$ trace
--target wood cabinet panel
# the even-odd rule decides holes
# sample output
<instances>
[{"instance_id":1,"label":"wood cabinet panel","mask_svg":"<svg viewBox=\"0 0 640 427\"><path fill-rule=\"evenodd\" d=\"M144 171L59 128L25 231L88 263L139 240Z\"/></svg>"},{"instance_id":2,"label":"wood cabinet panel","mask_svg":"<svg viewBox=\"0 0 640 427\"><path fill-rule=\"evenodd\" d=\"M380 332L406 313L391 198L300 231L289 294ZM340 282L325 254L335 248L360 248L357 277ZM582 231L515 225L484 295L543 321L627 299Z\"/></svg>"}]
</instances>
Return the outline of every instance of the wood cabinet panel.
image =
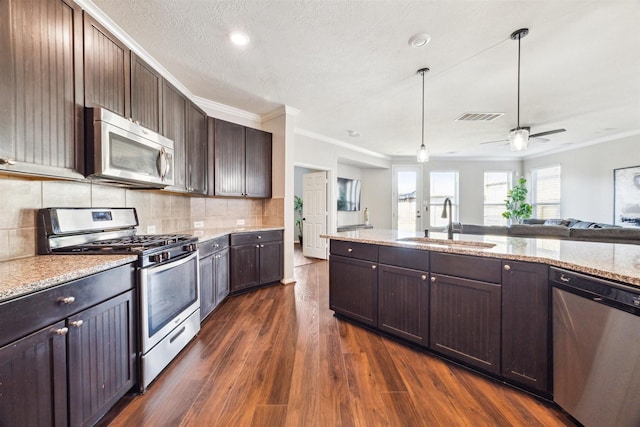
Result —
<instances>
[{"instance_id":1,"label":"wood cabinet panel","mask_svg":"<svg viewBox=\"0 0 640 427\"><path fill-rule=\"evenodd\" d=\"M214 181L215 189L214 194L220 196L244 196L245 190L245 148L244 139L245 127L240 125L216 119L214 123L213 159L214 163Z\"/></svg>"},{"instance_id":2,"label":"wood cabinet panel","mask_svg":"<svg viewBox=\"0 0 640 427\"><path fill-rule=\"evenodd\" d=\"M406 248L383 246L379 246L379 260L380 264L384 264L428 272L429 270L429 261L430 255L429 251Z\"/></svg>"},{"instance_id":3,"label":"wood cabinet panel","mask_svg":"<svg viewBox=\"0 0 640 427\"><path fill-rule=\"evenodd\" d=\"M188 101L187 108L187 148L186 175L187 182L186 189L190 192L202 194L207 194L207 161L208 157L207 148L207 117L205 113L192 103Z\"/></svg>"},{"instance_id":4,"label":"wood cabinet panel","mask_svg":"<svg viewBox=\"0 0 640 427\"><path fill-rule=\"evenodd\" d=\"M132 52L131 55L131 117L145 127L159 133L162 133L162 98L163 78L159 73Z\"/></svg>"},{"instance_id":5,"label":"wood cabinet panel","mask_svg":"<svg viewBox=\"0 0 640 427\"><path fill-rule=\"evenodd\" d=\"M338 255L346 257L361 259L376 262L378 261L378 256L379 246L356 242L332 240L330 242L330 253L333 255Z\"/></svg>"},{"instance_id":6,"label":"wood cabinet panel","mask_svg":"<svg viewBox=\"0 0 640 427\"><path fill-rule=\"evenodd\" d=\"M215 267L214 271L215 287L215 306L219 305L230 293L230 274L229 270L230 260L230 253L228 248L224 248L217 253L215 257Z\"/></svg>"},{"instance_id":7,"label":"wood cabinet panel","mask_svg":"<svg viewBox=\"0 0 640 427\"><path fill-rule=\"evenodd\" d=\"M379 329L394 335L422 345L428 345L429 323L429 278L428 272L380 264L378 268L378 325Z\"/></svg>"},{"instance_id":8,"label":"wood cabinet panel","mask_svg":"<svg viewBox=\"0 0 640 427\"><path fill-rule=\"evenodd\" d=\"M55 0L5 0L0 3L0 50L3 54L0 62L0 159L11 160L16 163L0 165L0 170L13 171L41 175L80 178L84 168L83 131L83 85L82 12L80 7L69 1Z\"/></svg>"},{"instance_id":9,"label":"wood cabinet panel","mask_svg":"<svg viewBox=\"0 0 640 427\"><path fill-rule=\"evenodd\" d=\"M501 290L500 285L441 275L431 275L430 327L430 348L441 353L469 364L496 374L500 374Z\"/></svg>"},{"instance_id":10,"label":"wood cabinet panel","mask_svg":"<svg viewBox=\"0 0 640 427\"><path fill-rule=\"evenodd\" d=\"M84 53L85 67L84 71L85 77L85 105L89 107L96 106L101 106L125 117L130 117L130 51L126 45L109 32L89 15L84 12Z\"/></svg>"},{"instance_id":11,"label":"wood cabinet panel","mask_svg":"<svg viewBox=\"0 0 640 427\"><path fill-rule=\"evenodd\" d=\"M370 326L378 327L378 286L377 263L344 257L331 254L330 259L330 308L336 313Z\"/></svg>"},{"instance_id":12,"label":"wood cabinet panel","mask_svg":"<svg viewBox=\"0 0 640 427\"><path fill-rule=\"evenodd\" d=\"M225 245L207 253L205 257L200 257L200 272L201 308L200 313L202 322L229 294L229 248Z\"/></svg>"},{"instance_id":13,"label":"wood cabinet panel","mask_svg":"<svg viewBox=\"0 0 640 427\"><path fill-rule=\"evenodd\" d=\"M186 142L187 122L186 113L188 100L175 88L168 82L163 80L162 117L163 135L174 142L174 186L169 188L181 190L186 188L186 167L187 146Z\"/></svg>"},{"instance_id":14,"label":"wood cabinet panel","mask_svg":"<svg viewBox=\"0 0 640 427\"><path fill-rule=\"evenodd\" d=\"M282 239L279 241L260 243L260 283L264 284L276 282L282 279L283 275L283 243Z\"/></svg>"},{"instance_id":15,"label":"wood cabinet panel","mask_svg":"<svg viewBox=\"0 0 640 427\"><path fill-rule=\"evenodd\" d=\"M261 286L270 284L281 280L283 276L283 230L271 230L263 232L233 233L230 237L230 293L243 292Z\"/></svg>"},{"instance_id":16,"label":"wood cabinet panel","mask_svg":"<svg viewBox=\"0 0 640 427\"><path fill-rule=\"evenodd\" d=\"M550 301L548 281L548 265L514 261L503 261L502 286L502 375L517 382L539 391L550 394L550 364L550 320L549 307Z\"/></svg>"},{"instance_id":17,"label":"wood cabinet panel","mask_svg":"<svg viewBox=\"0 0 640 427\"><path fill-rule=\"evenodd\" d=\"M135 363L136 359L136 348L134 344L133 309L134 300L133 292L129 291L71 317L67 319L68 337L69 403L69 417L71 426L92 425L101 417L134 385L136 377Z\"/></svg>"},{"instance_id":18,"label":"wood cabinet panel","mask_svg":"<svg viewBox=\"0 0 640 427\"><path fill-rule=\"evenodd\" d=\"M245 290L249 288L257 287L260 283L259 265L260 249L258 244L250 244L252 245L230 246L230 284L231 292L233 293Z\"/></svg>"},{"instance_id":19,"label":"wood cabinet panel","mask_svg":"<svg viewBox=\"0 0 640 427\"><path fill-rule=\"evenodd\" d=\"M246 172L245 195L248 197L255 197L270 198L272 194L272 134L251 128L245 128L245 148Z\"/></svg>"},{"instance_id":20,"label":"wood cabinet panel","mask_svg":"<svg viewBox=\"0 0 640 427\"><path fill-rule=\"evenodd\" d=\"M0 426L67 426L67 372L65 336L54 333L66 326L62 321L46 327L16 342L0 348Z\"/></svg>"},{"instance_id":21,"label":"wood cabinet panel","mask_svg":"<svg viewBox=\"0 0 640 427\"><path fill-rule=\"evenodd\" d=\"M473 256L453 254L435 252L431 252L431 272L436 273L486 282L496 283L500 283L501 279L501 261L497 259L488 258Z\"/></svg>"}]
</instances>

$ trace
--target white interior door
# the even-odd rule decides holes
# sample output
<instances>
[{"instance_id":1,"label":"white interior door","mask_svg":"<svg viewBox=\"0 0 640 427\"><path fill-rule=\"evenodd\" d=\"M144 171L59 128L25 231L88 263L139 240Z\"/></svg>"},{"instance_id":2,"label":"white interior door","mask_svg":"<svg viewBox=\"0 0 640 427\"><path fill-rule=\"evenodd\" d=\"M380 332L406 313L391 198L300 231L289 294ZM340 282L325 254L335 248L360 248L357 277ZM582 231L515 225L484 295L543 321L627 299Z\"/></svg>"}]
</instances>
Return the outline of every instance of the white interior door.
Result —
<instances>
[{"instance_id":1,"label":"white interior door","mask_svg":"<svg viewBox=\"0 0 640 427\"><path fill-rule=\"evenodd\" d=\"M392 167L393 177L393 188L392 195L393 199L392 208L392 213L393 219L392 224L393 228L402 231L418 231L422 230L422 209L423 205L422 198L422 167L419 165L395 165Z\"/></svg>"},{"instance_id":2,"label":"white interior door","mask_svg":"<svg viewBox=\"0 0 640 427\"><path fill-rule=\"evenodd\" d=\"M327 240L319 236L326 233L327 229L327 171L322 172L309 173L303 175L303 242L302 247L304 256L323 259L327 259Z\"/></svg>"}]
</instances>

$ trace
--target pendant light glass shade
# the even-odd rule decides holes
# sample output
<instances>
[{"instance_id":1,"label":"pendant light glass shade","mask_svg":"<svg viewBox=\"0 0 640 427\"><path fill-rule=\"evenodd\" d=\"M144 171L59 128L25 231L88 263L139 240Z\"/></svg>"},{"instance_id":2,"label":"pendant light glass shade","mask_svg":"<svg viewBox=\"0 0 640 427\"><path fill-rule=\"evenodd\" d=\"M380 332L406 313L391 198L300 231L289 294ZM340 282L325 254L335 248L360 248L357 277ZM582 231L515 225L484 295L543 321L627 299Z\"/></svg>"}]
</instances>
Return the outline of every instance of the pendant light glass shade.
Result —
<instances>
[{"instance_id":1,"label":"pendant light glass shade","mask_svg":"<svg viewBox=\"0 0 640 427\"><path fill-rule=\"evenodd\" d=\"M523 128L516 128L510 132L508 137L510 145L511 151L519 151L526 150L528 146L529 138L529 129Z\"/></svg>"},{"instance_id":2,"label":"pendant light glass shade","mask_svg":"<svg viewBox=\"0 0 640 427\"><path fill-rule=\"evenodd\" d=\"M425 120L425 116L424 112L425 108L424 97L425 99L424 81L424 77L425 73L429 71L429 68L425 68L419 69L417 72L422 75L422 111L421 144L417 152L417 162L422 163L429 161L429 154L424 142L424 136L425 126L424 124Z\"/></svg>"}]
</instances>

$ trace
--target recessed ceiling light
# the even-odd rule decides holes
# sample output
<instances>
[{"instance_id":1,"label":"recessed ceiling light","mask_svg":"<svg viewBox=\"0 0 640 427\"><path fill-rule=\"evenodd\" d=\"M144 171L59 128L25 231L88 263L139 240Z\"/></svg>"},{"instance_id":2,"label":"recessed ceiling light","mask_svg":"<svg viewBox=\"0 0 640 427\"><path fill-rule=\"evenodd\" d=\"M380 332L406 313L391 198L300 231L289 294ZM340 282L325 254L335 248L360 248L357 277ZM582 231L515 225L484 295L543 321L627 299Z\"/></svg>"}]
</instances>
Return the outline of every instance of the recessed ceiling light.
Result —
<instances>
[{"instance_id":1,"label":"recessed ceiling light","mask_svg":"<svg viewBox=\"0 0 640 427\"><path fill-rule=\"evenodd\" d=\"M348 130L348 133L350 137L359 137L360 135L360 133L354 130Z\"/></svg>"},{"instance_id":2,"label":"recessed ceiling light","mask_svg":"<svg viewBox=\"0 0 640 427\"><path fill-rule=\"evenodd\" d=\"M249 44L250 40L249 36L245 33L237 31L236 32L232 32L229 37L231 41L231 42L239 46L244 46L248 44Z\"/></svg>"},{"instance_id":3,"label":"recessed ceiling light","mask_svg":"<svg viewBox=\"0 0 640 427\"><path fill-rule=\"evenodd\" d=\"M424 33L420 33L415 35L410 38L408 42L410 46L414 48L418 48L426 46L430 41L432 37L428 34Z\"/></svg>"}]
</instances>

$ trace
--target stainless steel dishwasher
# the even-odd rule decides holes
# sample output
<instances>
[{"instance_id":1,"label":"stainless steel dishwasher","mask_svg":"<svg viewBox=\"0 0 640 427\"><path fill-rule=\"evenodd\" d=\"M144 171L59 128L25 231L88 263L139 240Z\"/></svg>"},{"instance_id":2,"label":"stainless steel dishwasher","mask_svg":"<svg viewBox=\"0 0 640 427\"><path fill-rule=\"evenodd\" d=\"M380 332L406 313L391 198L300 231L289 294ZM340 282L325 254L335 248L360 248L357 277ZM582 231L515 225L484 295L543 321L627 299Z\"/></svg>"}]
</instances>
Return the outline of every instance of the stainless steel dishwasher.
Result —
<instances>
[{"instance_id":1,"label":"stainless steel dishwasher","mask_svg":"<svg viewBox=\"0 0 640 427\"><path fill-rule=\"evenodd\" d=\"M552 285L553 315L553 389L554 401L586 427L619 426L640 427L640 288L631 287L556 268L550 268L550 280Z\"/></svg>"}]
</instances>

